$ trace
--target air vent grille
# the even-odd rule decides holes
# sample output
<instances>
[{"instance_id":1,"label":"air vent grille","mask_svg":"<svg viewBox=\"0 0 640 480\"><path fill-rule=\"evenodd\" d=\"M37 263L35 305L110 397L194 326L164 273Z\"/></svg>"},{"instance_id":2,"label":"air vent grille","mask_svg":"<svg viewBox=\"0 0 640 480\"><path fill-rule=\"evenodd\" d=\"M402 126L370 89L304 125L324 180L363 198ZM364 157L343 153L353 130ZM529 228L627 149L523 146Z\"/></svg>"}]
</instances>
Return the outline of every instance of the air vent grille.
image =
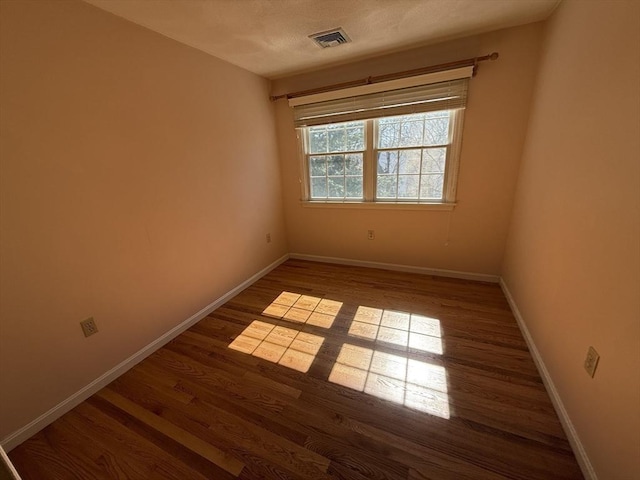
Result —
<instances>
[{"instance_id":1,"label":"air vent grille","mask_svg":"<svg viewBox=\"0 0 640 480\"><path fill-rule=\"evenodd\" d=\"M326 48L338 46L347 43L351 42L350 38L346 34L342 28L338 28L327 31L317 33L309 36L312 40L316 42L321 48Z\"/></svg>"}]
</instances>

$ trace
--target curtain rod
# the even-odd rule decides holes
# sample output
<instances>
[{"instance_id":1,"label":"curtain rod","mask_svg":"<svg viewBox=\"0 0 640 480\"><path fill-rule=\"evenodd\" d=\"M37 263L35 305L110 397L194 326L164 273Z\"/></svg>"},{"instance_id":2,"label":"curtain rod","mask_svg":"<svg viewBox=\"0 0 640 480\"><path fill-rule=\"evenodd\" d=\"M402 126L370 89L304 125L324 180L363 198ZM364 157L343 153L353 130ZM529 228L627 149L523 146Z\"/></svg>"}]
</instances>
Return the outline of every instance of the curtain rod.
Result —
<instances>
[{"instance_id":1,"label":"curtain rod","mask_svg":"<svg viewBox=\"0 0 640 480\"><path fill-rule=\"evenodd\" d=\"M490 53L492 54L462 60L409 70L384 75L372 76L357 80L311 89L273 96L269 96L272 102L283 98L290 99L303 96L343 89L345 88L371 84L419 75L431 73L463 67L474 66L473 75L475 76L479 62L496 60L500 55L496 52Z\"/></svg>"}]
</instances>

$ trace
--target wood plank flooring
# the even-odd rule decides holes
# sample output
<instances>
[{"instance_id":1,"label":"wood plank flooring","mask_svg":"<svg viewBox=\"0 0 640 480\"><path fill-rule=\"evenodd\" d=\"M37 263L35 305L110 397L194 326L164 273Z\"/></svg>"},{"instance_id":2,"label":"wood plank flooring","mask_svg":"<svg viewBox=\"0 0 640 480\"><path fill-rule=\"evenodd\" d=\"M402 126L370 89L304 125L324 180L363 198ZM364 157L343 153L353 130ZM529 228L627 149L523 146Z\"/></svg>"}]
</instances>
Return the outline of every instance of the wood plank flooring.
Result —
<instances>
[{"instance_id":1,"label":"wood plank flooring","mask_svg":"<svg viewBox=\"0 0 640 480\"><path fill-rule=\"evenodd\" d=\"M263 479L516 480L583 479L578 466L506 300L498 285L387 271L289 260L108 386L8 454L24 479Z\"/></svg>"}]
</instances>

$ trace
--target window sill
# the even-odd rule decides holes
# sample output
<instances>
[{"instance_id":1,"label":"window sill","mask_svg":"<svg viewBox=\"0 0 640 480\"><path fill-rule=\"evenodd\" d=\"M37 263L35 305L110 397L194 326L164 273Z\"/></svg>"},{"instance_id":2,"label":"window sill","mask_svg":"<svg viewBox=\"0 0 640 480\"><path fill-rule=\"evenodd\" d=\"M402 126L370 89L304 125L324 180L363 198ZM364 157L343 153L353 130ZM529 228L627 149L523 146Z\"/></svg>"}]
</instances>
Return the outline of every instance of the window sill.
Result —
<instances>
[{"instance_id":1,"label":"window sill","mask_svg":"<svg viewBox=\"0 0 640 480\"><path fill-rule=\"evenodd\" d=\"M301 207L310 208L327 208L350 209L381 209L404 210L429 210L450 211L454 209L457 203L442 203L394 202L359 202L355 201L351 202L329 201L310 201L300 200Z\"/></svg>"}]
</instances>

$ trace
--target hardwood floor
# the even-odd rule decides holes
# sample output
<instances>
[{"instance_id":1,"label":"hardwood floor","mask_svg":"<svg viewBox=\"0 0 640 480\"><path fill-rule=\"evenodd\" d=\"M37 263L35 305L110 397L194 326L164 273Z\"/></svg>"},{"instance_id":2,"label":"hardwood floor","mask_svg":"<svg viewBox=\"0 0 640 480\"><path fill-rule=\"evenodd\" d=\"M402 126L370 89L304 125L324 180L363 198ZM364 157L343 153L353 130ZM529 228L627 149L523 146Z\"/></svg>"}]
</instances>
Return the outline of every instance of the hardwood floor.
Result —
<instances>
[{"instance_id":1,"label":"hardwood floor","mask_svg":"<svg viewBox=\"0 0 640 480\"><path fill-rule=\"evenodd\" d=\"M580 470L505 298L498 285L428 276L289 260L105 388L10 453L10 457L24 479L296 479L487 480L583 479Z\"/></svg>"}]
</instances>

